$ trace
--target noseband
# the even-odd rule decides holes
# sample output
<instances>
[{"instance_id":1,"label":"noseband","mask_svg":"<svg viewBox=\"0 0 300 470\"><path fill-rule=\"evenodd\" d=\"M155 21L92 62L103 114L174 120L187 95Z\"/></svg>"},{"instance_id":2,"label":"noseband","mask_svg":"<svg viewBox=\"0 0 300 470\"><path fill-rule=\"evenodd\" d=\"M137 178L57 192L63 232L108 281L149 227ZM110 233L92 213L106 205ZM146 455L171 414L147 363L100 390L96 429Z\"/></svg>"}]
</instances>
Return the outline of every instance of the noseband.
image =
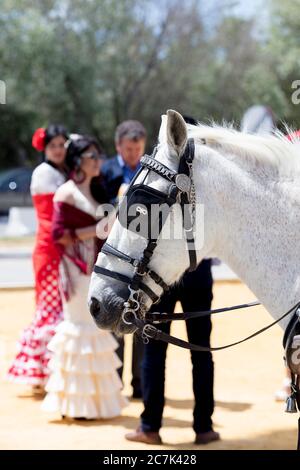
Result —
<instances>
[{"instance_id":1,"label":"noseband","mask_svg":"<svg viewBox=\"0 0 300 470\"><path fill-rule=\"evenodd\" d=\"M182 212L183 227L188 248L189 258L189 271L196 270L197 262L193 229L196 203L192 168L195 152L194 139L189 139L184 152L180 158L178 172L167 167L155 159L157 148L151 156L145 155L140 159L141 167L128 188L126 195L118 210L118 219L122 225L128 228L128 213L127 209L136 203L138 214L146 216L145 222L149 222L149 216L152 204L166 204L169 208L179 201ZM157 227L156 236L149 230L149 223L147 233L140 234L147 239L147 244L140 259L133 258L115 248L106 242L103 246L101 252L107 255L115 257L132 265L134 269L132 277L117 273L96 265L94 267L94 272L116 279L127 284L130 295L124 303L122 318L126 324L132 324L132 314L135 318L140 308L139 295L142 290L155 304L160 298L144 281L148 275L164 292L170 288L157 273L149 268L150 261L157 244L158 238L166 219L160 214L154 222ZM144 184L145 179L151 171L162 177L169 182L168 192L164 193ZM142 183L134 185L140 175L146 169L146 173ZM189 208L187 212L184 207Z\"/></svg>"}]
</instances>

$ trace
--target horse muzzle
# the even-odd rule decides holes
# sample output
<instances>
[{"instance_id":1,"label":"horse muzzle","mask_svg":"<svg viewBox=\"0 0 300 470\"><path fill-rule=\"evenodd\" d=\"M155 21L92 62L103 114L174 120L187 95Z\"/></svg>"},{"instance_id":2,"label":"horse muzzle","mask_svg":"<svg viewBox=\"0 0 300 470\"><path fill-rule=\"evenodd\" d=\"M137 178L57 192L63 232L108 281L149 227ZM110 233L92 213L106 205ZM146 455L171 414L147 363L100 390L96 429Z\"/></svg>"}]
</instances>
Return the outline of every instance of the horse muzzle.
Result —
<instances>
[{"instance_id":1,"label":"horse muzzle","mask_svg":"<svg viewBox=\"0 0 300 470\"><path fill-rule=\"evenodd\" d=\"M134 332L136 328L132 325L123 322L122 317L124 300L118 301L106 301L103 299L100 301L94 297L91 297L89 304L89 309L92 316L97 326L102 329L109 330L117 334L121 335Z\"/></svg>"}]
</instances>

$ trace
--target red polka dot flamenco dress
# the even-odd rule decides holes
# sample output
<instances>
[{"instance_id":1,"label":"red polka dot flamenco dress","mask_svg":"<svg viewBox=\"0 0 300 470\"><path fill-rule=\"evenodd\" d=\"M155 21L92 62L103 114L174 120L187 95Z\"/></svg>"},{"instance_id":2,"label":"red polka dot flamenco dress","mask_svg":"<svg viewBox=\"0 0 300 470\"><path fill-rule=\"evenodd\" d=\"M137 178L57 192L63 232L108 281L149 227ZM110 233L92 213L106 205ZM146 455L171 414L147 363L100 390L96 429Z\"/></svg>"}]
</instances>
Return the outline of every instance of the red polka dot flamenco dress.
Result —
<instances>
[{"instance_id":1,"label":"red polka dot flamenco dress","mask_svg":"<svg viewBox=\"0 0 300 470\"><path fill-rule=\"evenodd\" d=\"M23 332L18 343L18 352L8 372L8 378L13 381L34 386L44 386L49 376L48 364L51 354L47 346L55 332L55 327L62 319L62 302L59 290L58 280L60 255L52 240L51 231L53 208L53 198L56 190L65 180L64 175L48 162L44 162L33 171L31 186L31 192L38 222L38 231L33 256L33 264L35 276L36 302L36 311L32 322Z\"/></svg>"}]
</instances>

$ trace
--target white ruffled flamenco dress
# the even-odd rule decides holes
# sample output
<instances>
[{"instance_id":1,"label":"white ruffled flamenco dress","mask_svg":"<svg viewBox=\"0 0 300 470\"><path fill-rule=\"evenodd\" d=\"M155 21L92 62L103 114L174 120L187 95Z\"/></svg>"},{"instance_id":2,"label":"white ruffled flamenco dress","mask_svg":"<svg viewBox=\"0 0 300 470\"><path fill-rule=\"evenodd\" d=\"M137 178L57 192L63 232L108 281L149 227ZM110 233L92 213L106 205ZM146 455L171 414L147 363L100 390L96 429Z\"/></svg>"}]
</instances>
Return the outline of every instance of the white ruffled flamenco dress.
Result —
<instances>
[{"instance_id":1,"label":"white ruffled flamenco dress","mask_svg":"<svg viewBox=\"0 0 300 470\"><path fill-rule=\"evenodd\" d=\"M127 405L127 399L121 394L122 384L117 369L122 365L115 351L118 347L118 343L110 332L97 328L88 310L87 303L87 298L90 276L82 273L72 261L65 258L64 262L75 289L68 301L63 297L64 319L56 329L56 333L48 345L48 349L52 352L52 357L49 363L50 377L45 387L47 394L42 404L43 411L58 412L65 417L91 419L112 418L120 415L123 407ZM93 264L93 240L86 240L80 247L82 257L86 259L90 258ZM77 208L89 210L83 200L78 205L79 194L75 192L76 196Z\"/></svg>"},{"instance_id":2,"label":"white ruffled flamenco dress","mask_svg":"<svg viewBox=\"0 0 300 470\"><path fill-rule=\"evenodd\" d=\"M123 407L128 403L121 393L122 383L116 370L122 364L114 351L117 347L117 343L111 334L98 328L94 325L81 323L76 325L64 320L57 328L57 332L47 347L52 351L53 356L49 363L51 374L46 386L47 394L42 405L43 411L58 412L63 416L74 418L82 417L89 419L110 418L119 416Z\"/></svg>"}]
</instances>

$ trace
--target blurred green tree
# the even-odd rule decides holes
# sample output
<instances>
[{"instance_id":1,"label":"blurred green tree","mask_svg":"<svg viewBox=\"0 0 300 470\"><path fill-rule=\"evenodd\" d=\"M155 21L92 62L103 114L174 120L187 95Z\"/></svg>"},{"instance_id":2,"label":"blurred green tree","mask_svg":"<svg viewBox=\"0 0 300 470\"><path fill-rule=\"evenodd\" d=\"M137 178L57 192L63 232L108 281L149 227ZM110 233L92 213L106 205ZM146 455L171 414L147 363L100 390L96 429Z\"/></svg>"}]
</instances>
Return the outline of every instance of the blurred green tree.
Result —
<instances>
[{"instance_id":1,"label":"blurred green tree","mask_svg":"<svg viewBox=\"0 0 300 470\"><path fill-rule=\"evenodd\" d=\"M269 0L267 18L261 26L262 32L258 31L256 19L241 17L233 13L234 1L214 0L211 9L202 10L202 2L195 0L166 0L162 2L147 0L2 0L0 12L0 79L6 81L7 105L0 105L0 167L4 167L36 161L36 155L31 146L31 135L36 127L45 126L50 122L62 122L73 132L87 132L97 136L108 154L114 153L114 128L122 119L133 118L143 121L149 132L149 147L155 142L161 114L171 107L200 120L239 120L248 106L258 103L272 106L279 120L283 118L300 127L299 108L291 102L291 82L299 78L299 36L300 16L299 0Z\"/></svg>"}]
</instances>

